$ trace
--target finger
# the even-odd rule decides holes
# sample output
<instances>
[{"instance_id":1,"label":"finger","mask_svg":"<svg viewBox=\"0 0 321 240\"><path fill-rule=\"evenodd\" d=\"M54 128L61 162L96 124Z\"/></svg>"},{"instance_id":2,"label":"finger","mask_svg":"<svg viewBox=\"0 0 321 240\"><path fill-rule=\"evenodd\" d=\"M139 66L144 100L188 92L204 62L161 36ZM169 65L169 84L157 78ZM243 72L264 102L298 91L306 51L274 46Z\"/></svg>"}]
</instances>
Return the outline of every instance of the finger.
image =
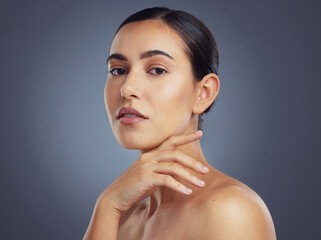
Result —
<instances>
[{"instance_id":1,"label":"finger","mask_svg":"<svg viewBox=\"0 0 321 240\"><path fill-rule=\"evenodd\" d=\"M171 163L167 163L163 162L163 163L156 164L151 167L151 170L156 173L167 174L171 175L173 174L180 177L185 180L196 186L201 187L205 186L205 182L195 176L180 165L179 164Z\"/></svg>"},{"instance_id":2,"label":"finger","mask_svg":"<svg viewBox=\"0 0 321 240\"><path fill-rule=\"evenodd\" d=\"M175 191L185 194L189 195L188 194L192 193L192 190L188 188L184 185L181 183L177 181L172 177L168 175L160 174L155 174L154 179L155 184L159 186L165 186Z\"/></svg>"},{"instance_id":3,"label":"finger","mask_svg":"<svg viewBox=\"0 0 321 240\"><path fill-rule=\"evenodd\" d=\"M153 156L153 160L157 162L173 162L178 163L184 166L201 173L207 173L209 170L206 166L202 164L198 161L193 158L190 157L182 152L178 150L173 150L171 151L164 151L160 153L155 154L155 156Z\"/></svg>"},{"instance_id":4,"label":"finger","mask_svg":"<svg viewBox=\"0 0 321 240\"><path fill-rule=\"evenodd\" d=\"M154 150L160 151L169 150L171 150L177 147L178 146L186 144L194 141L199 139L203 134L204 133L200 130L198 131L186 134L180 135L171 136L167 139L158 147Z\"/></svg>"}]
</instances>

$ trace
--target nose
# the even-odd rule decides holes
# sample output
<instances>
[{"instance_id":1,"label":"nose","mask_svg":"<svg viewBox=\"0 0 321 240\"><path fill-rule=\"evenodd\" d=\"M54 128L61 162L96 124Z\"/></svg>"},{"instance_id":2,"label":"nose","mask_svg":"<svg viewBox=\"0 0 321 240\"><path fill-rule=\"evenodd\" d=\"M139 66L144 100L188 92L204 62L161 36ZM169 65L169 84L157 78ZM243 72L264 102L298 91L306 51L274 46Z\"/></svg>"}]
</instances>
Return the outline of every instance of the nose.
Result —
<instances>
[{"instance_id":1,"label":"nose","mask_svg":"<svg viewBox=\"0 0 321 240\"><path fill-rule=\"evenodd\" d=\"M127 75L126 79L123 84L120 90L121 94L121 96L127 99L136 98L140 99L140 92L138 88L139 84L138 83L139 75L136 73L135 75L134 71L130 71Z\"/></svg>"}]
</instances>

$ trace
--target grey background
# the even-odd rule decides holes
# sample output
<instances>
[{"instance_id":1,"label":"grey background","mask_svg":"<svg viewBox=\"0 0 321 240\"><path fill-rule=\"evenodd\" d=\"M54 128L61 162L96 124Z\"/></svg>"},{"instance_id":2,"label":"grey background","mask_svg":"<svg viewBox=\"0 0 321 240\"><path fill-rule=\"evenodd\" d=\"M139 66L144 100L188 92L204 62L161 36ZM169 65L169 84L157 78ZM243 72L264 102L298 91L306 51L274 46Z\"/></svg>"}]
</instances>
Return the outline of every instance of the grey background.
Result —
<instances>
[{"instance_id":1,"label":"grey background","mask_svg":"<svg viewBox=\"0 0 321 240\"><path fill-rule=\"evenodd\" d=\"M107 75L106 60L113 34L122 21L131 14L146 7L164 6L189 12L203 21L214 34L219 48L221 89L218 96L216 105L204 119L204 135L201 140L203 151L211 165L248 185L262 197L271 212L279 239L321 239L320 202L321 119L320 48L321 37L320 30L320 1L156 1L51 1L45 0L25 1L7 1L1 1L0 10L1 42L0 49L1 71L0 94L1 116L1 162L0 175L1 197L1 239L81 239L88 225L95 202L100 193L138 158L138 151L123 149L115 139L110 128L103 100L103 91Z\"/></svg>"}]
</instances>

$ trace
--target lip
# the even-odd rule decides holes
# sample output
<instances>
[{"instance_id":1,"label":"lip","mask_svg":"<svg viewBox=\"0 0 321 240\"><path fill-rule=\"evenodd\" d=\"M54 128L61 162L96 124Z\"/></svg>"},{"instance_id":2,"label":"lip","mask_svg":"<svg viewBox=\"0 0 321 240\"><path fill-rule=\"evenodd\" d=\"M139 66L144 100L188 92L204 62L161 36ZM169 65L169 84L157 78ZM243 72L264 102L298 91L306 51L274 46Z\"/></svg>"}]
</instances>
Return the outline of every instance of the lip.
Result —
<instances>
[{"instance_id":1,"label":"lip","mask_svg":"<svg viewBox=\"0 0 321 240\"><path fill-rule=\"evenodd\" d=\"M129 107L122 107L119 111L117 115L117 119L119 119L123 117L123 115L128 114L135 115L139 118L147 119L147 117L145 116L137 110L135 108ZM134 118L136 118L135 116Z\"/></svg>"}]
</instances>

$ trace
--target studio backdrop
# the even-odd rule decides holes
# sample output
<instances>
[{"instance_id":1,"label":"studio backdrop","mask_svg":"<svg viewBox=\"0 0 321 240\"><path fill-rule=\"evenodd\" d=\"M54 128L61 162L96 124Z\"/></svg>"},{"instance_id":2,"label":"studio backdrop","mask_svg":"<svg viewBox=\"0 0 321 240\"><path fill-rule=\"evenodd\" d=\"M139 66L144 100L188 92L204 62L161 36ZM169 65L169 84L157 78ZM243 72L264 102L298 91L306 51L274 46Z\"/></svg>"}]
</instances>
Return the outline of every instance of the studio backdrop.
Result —
<instances>
[{"instance_id":1,"label":"studio backdrop","mask_svg":"<svg viewBox=\"0 0 321 240\"><path fill-rule=\"evenodd\" d=\"M204 118L204 134L200 141L205 157L213 167L245 183L260 195L269 209L274 222L278 239L321 239L320 216L321 115L320 50L321 36L320 1L225 1L221 0L213 1L93 1L3 0L0 5L1 31L0 58L1 152L0 184L1 188L1 239L81 239L86 231L97 196L138 158L139 151L123 149L115 139L110 127L104 103L103 92L108 71L106 61L113 36L120 23L129 15L147 7L164 6L189 12L197 17L207 25L216 39L220 56L219 75L221 86L214 107Z\"/></svg>"}]
</instances>

